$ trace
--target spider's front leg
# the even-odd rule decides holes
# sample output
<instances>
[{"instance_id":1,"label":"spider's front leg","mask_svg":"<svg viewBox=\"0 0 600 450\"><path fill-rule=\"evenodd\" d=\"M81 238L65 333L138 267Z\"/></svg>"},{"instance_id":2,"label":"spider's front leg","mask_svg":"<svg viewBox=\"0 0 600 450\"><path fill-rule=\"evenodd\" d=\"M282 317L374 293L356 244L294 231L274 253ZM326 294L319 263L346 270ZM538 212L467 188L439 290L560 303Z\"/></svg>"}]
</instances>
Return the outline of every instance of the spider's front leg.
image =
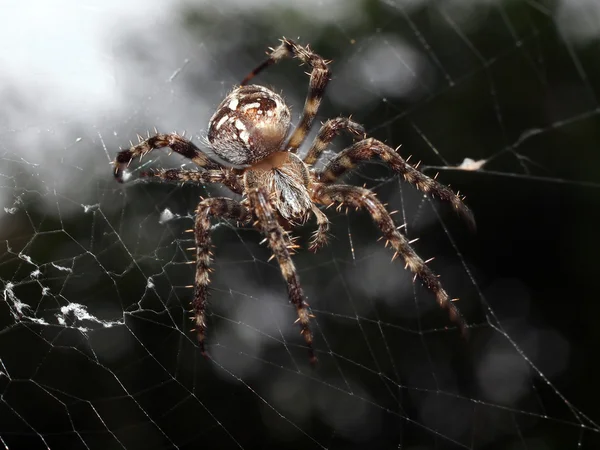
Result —
<instances>
[{"instance_id":1,"label":"spider's front leg","mask_svg":"<svg viewBox=\"0 0 600 450\"><path fill-rule=\"evenodd\" d=\"M353 121L349 118L343 117L338 117L329 120L322 125L309 150L303 160L306 164L310 166L314 165L328 146L339 133L343 131L346 131L350 133L355 137L359 136L364 139L365 131L363 126Z\"/></svg>"},{"instance_id":2,"label":"spider's front leg","mask_svg":"<svg viewBox=\"0 0 600 450\"><path fill-rule=\"evenodd\" d=\"M158 179L167 182L192 183L201 185L208 184L220 183L226 186L235 193L242 194L243 188L238 175L231 169L207 170L201 171L177 169L160 169L140 173L140 178L153 179Z\"/></svg>"},{"instance_id":3,"label":"spider's front leg","mask_svg":"<svg viewBox=\"0 0 600 450\"><path fill-rule=\"evenodd\" d=\"M330 78L330 71L327 66L327 61L317 54L312 51L308 46L304 47L287 38L283 38L280 45L270 52L269 58L247 75L241 83L242 86L247 84L251 79L263 70L286 57L293 57L310 66L312 70L310 74L309 89L300 121L298 125L288 140L286 147L288 151L296 152L304 140L310 129L319 108L326 87Z\"/></svg>"},{"instance_id":4,"label":"spider's front leg","mask_svg":"<svg viewBox=\"0 0 600 450\"><path fill-rule=\"evenodd\" d=\"M114 174L117 181L122 182L124 169L129 166L130 162L137 157L141 158L152 150L167 147L187 158L192 160L197 166L207 169L219 169L221 166L208 158L198 147L189 140L175 133L164 134L158 133L145 139L138 135L139 143L119 152L113 162L114 168Z\"/></svg>"},{"instance_id":5,"label":"spider's front leg","mask_svg":"<svg viewBox=\"0 0 600 450\"><path fill-rule=\"evenodd\" d=\"M194 323L202 356L207 356L204 343L206 327L205 313L208 294L208 286L210 281L209 274L212 270L210 267L211 257L210 218L213 217L237 220L241 222L249 221L253 215L239 202L227 198L218 197L203 199L198 205L196 212L194 233L196 245L196 269L194 298L192 302L192 319Z\"/></svg>"},{"instance_id":6,"label":"spider's front leg","mask_svg":"<svg viewBox=\"0 0 600 450\"><path fill-rule=\"evenodd\" d=\"M315 197L318 202L325 205L337 204L366 209L382 232L384 239L390 243L395 252L393 259L401 256L405 262L406 266L435 296L440 307L448 310L451 320L457 323L462 333L466 334L467 329L463 318L459 311L450 298L440 282L438 277L414 251L406 237L398 231L389 213L373 192L365 188L347 185L320 185L315 190Z\"/></svg>"},{"instance_id":7,"label":"spider's front leg","mask_svg":"<svg viewBox=\"0 0 600 450\"><path fill-rule=\"evenodd\" d=\"M269 196L263 188L252 189L248 194L248 198L258 220L257 225L266 237L270 248L278 262L283 276L287 284L289 300L296 307L300 326L301 332L305 339L309 352L309 356L311 364L315 364L317 360L312 345L312 334L309 325L309 320L312 316L308 311L304 296L288 246L290 242L284 230L278 222L275 216L274 210L269 200Z\"/></svg>"},{"instance_id":8,"label":"spider's front leg","mask_svg":"<svg viewBox=\"0 0 600 450\"><path fill-rule=\"evenodd\" d=\"M325 213L322 212L317 206L313 204L312 211L316 218L317 222L317 230L313 234L310 241L309 246L309 251L315 252L325 245L327 244L328 239L329 221Z\"/></svg>"},{"instance_id":9,"label":"spider's front leg","mask_svg":"<svg viewBox=\"0 0 600 450\"><path fill-rule=\"evenodd\" d=\"M380 141L373 138L368 138L355 143L332 158L317 176L322 183L332 183L349 170L353 169L358 163L379 157L393 170L403 176L406 181L424 193L430 193L442 200L449 202L468 224L471 229L476 229L475 221L472 213L459 196L446 186L427 176L409 164L394 150Z\"/></svg>"}]
</instances>

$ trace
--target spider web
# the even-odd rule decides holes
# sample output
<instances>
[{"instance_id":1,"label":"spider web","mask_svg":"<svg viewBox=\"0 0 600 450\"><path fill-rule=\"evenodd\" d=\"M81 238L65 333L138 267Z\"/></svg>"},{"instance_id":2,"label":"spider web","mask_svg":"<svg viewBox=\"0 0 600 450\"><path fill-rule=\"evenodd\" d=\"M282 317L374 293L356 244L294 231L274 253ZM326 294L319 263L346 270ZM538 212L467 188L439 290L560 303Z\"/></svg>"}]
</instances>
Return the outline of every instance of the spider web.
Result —
<instances>
[{"instance_id":1,"label":"spider web","mask_svg":"<svg viewBox=\"0 0 600 450\"><path fill-rule=\"evenodd\" d=\"M429 1L419 0L271 2L76 2L67 0L11 5L2 32L4 45L0 121L0 440L5 448L297 448L514 449L597 448L600 443L598 371L594 361L598 353L597 246L599 108L597 55L600 9L595 1ZM373 135L423 163L420 169L466 194L479 226L472 234L447 205L425 198L379 163L368 164L344 181L371 187L388 206L423 258L437 257L431 264L467 319L470 338L463 339L446 314L379 241L378 231L364 213L327 211L332 220L332 243L315 255L301 249L294 259L312 311L318 366L312 370L280 274L258 232L223 222L213 224L215 255L208 328L209 362L200 356L187 314L195 266L189 264L194 208L200 196L229 195L217 186L156 185L136 181L142 167L191 167L183 159L158 151L132 165L129 183L115 184L109 164L120 147L145 129L186 130L201 137L214 107L282 35L307 43L332 62L334 76L318 119L352 114ZM256 80L282 91L298 116L309 79L289 60ZM296 231L305 245L315 223ZM340 150L349 141L339 138L326 157Z\"/></svg>"}]
</instances>

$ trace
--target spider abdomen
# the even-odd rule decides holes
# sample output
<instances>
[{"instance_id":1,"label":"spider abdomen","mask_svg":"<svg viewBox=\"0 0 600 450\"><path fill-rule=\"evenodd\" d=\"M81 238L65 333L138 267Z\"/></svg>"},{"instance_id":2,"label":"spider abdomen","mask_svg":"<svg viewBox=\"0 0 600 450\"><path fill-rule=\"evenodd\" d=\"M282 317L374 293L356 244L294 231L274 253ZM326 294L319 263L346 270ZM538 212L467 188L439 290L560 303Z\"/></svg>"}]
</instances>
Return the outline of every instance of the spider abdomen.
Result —
<instances>
[{"instance_id":1,"label":"spider abdomen","mask_svg":"<svg viewBox=\"0 0 600 450\"><path fill-rule=\"evenodd\" d=\"M209 121L208 140L214 152L222 159L236 165L250 165L262 160L274 152L279 150L287 134L290 124L290 112L282 97L269 89L256 85L237 87L225 98Z\"/></svg>"}]
</instances>

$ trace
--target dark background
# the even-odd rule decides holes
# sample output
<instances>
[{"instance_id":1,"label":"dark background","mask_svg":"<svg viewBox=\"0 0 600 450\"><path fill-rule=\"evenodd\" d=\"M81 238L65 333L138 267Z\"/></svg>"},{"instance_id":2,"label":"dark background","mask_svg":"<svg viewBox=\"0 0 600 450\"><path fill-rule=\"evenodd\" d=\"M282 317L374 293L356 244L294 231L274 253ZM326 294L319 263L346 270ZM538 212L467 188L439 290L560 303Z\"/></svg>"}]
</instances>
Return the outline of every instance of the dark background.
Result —
<instances>
[{"instance_id":1,"label":"dark background","mask_svg":"<svg viewBox=\"0 0 600 450\"><path fill-rule=\"evenodd\" d=\"M5 448L276 448L531 449L597 448L600 444L599 333L597 214L600 198L597 147L600 139L598 38L600 10L593 4L537 1L410 2L365 0L297 5L286 2L161 3L142 5L65 5L52 11L36 8L12 51L30 61L53 61L20 71L18 60L4 69L0 118L0 249L0 437ZM330 212L333 222L332 244L315 256L302 248L295 259L311 308L319 366L311 370L279 272L257 233L226 224L214 228L215 265L208 336L212 361L200 357L187 317L193 271L184 248L194 245L186 234L199 195L224 195L219 187L152 185L136 182L139 164L132 165L132 181L116 186L108 164L118 149L146 129L183 130L202 136L214 107L282 35L296 39L332 61L333 77L318 120L350 114L373 135L422 163L422 170L465 194L479 226L472 234L447 205L425 199L380 164L368 164L345 181L371 187L403 223L420 256L437 259L431 264L467 319L471 337L463 340L426 290L414 284L400 261L392 265L367 215ZM298 116L309 79L295 62L285 61L256 80L283 92ZM177 167L185 161L155 151L144 167ZM481 163L478 171L458 168L466 157ZM87 31L95 30L100 47L88 48ZM298 230L303 245L314 228L312 223ZM43 55L45 43L60 53ZM18 21L17 5L9 16ZM340 138L336 151L349 141Z\"/></svg>"}]
</instances>

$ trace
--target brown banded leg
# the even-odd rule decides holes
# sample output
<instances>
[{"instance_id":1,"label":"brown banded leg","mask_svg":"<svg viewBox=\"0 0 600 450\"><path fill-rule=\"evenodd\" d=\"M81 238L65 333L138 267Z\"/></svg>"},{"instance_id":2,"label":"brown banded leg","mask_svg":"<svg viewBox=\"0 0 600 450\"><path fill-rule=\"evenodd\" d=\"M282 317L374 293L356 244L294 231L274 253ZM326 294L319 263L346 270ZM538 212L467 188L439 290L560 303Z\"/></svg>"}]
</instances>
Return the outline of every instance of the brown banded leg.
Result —
<instances>
[{"instance_id":1,"label":"brown banded leg","mask_svg":"<svg viewBox=\"0 0 600 450\"><path fill-rule=\"evenodd\" d=\"M438 277L414 251L406 237L398 231L389 213L373 192L365 188L347 185L320 185L315 192L316 200L325 205L336 204L366 209L382 232L384 239L390 243L395 252L393 259L399 256L405 261L406 267L435 295L438 305L448 311L451 320L457 323L462 333L466 334L467 329L462 315L454 304L441 284Z\"/></svg>"},{"instance_id":2,"label":"brown banded leg","mask_svg":"<svg viewBox=\"0 0 600 450\"><path fill-rule=\"evenodd\" d=\"M195 327L202 356L207 356L204 343L206 328L205 312L207 303L209 279L211 258L210 218L213 217L237 220L243 222L250 220L251 214L243 205L236 201L227 198L218 197L201 200L196 210L195 225L194 229L196 246L196 269L194 298L191 305Z\"/></svg>"},{"instance_id":3,"label":"brown banded leg","mask_svg":"<svg viewBox=\"0 0 600 450\"><path fill-rule=\"evenodd\" d=\"M239 194L243 194L243 187L240 182L238 176L232 171L228 169L218 169L199 171L176 169L160 169L140 173L140 178L157 179L167 182L173 182L203 184L207 184L220 183L224 185L234 192Z\"/></svg>"},{"instance_id":4,"label":"brown banded leg","mask_svg":"<svg viewBox=\"0 0 600 450\"><path fill-rule=\"evenodd\" d=\"M325 245L327 244L329 227L329 220L325 214L315 205L312 206L312 211L316 218L317 222L317 230L313 234L310 241L309 246L309 250L315 252Z\"/></svg>"},{"instance_id":5,"label":"brown banded leg","mask_svg":"<svg viewBox=\"0 0 600 450\"><path fill-rule=\"evenodd\" d=\"M353 121L349 118L339 117L338 118L330 119L322 125L307 154L303 160L306 164L311 166L315 164L323 152L336 136L342 131L347 131L353 135L363 137L365 133L363 126Z\"/></svg>"},{"instance_id":6,"label":"brown banded leg","mask_svg":"<svg viewBox=\"0 0 600 450\"><path fill-rule=\"evenodd\" d=\"M327 62L320 56L312 52L308 46L304 47L297 44L289 39L283 38L281 43L277 48L273 49L268 59L261 64L248 74L240 84L245 85L255 76L263 70L286 57L293 57L299 59L304 63L310 65L312 69L310 75L309 89L300 121L298 125L290 137L286 146L286 150L295 152L304 140L310 128L318 110L325 89L330 77L330 72L327 66Z\"/></svg>"},{"instance_id":7,"label":"brown banded leg","mask_svg":"<svg viewBox=\"0 0 600 450\"><path fill-rule=\"evenodd\" d=\"M307 304L304 300L304 294L299 282L295 267L288 247L291 243L284 230L278 222L273 209L269 201L269 197L264 189L260 188L248 192L248 196L254 212L257 218L257 226L267 238L268 244L279 264L281 272L287 284L288 294L290 302L296 307L301 333L304 337L309 351L309 356L311 364L315 364L317 360L312 345L312 334L309 327L309 320L311 316L307 308Z\"/></svg>"},{"instance_id":8,"label":"brown banded leg","mask_svg":"<svg viewBox=\"0 0 600 450\"><path fill-rule=\"evenodd\" d=\"M113 163L115 167L114 172L115 178L120 182L122 182L123 171L130 163L133 159L137 157L141 158L153 150L166 147L170 148L175 152L191 160L200 167L208 169L217 169L222 166L212 161L194 144L189 140L175 133L165 134L158 133L145 139L138 135L139 144L133 145L128 149L121 150L117 155Z\"/></svg>"},{"instance_id":9,"label":"brown banded leg","mask_svg":"<svg viewBox=\"0 0 600 450\"><path fill-rule=\"evenodd\" d=\"M405 180L424 193L433 195L444 201L450 202L456 211L461 215L471 228L475 229L475 221L472 213L459 196L446 186L429 177L410 165L395 151L390 147L375 139L370 138L355 143L332 158L317 176L322 183L331 183L336 180L346 172L352 169L360 162L371 160L378 157L383 161L393 170L403 176Z\"/></svg>"}]
</instances>

